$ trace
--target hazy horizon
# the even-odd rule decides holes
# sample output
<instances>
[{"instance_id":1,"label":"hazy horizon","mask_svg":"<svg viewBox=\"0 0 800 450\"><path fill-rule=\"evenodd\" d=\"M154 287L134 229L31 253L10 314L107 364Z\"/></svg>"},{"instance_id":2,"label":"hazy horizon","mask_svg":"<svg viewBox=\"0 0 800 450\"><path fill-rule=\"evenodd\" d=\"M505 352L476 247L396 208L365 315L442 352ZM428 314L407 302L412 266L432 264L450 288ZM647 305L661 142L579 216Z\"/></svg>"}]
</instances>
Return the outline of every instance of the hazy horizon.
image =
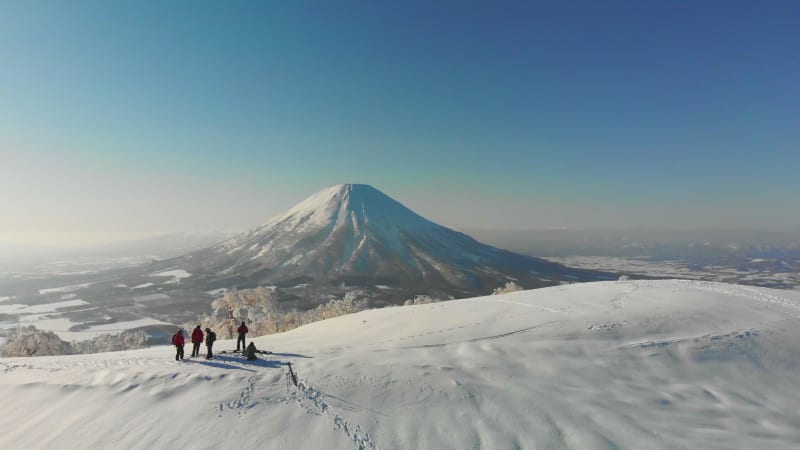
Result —
<instances>
[{"instance_id":1,"label":"hazy horizon","mask_svg":"<svg viewBox=\"0 0 800 450\"><path fill-rule=\"evenodd\" d=\"M637 229L567 228L563 227L491 228L462 227L453 229L471 236L482 242L517 251L540 239L577 237L601 239L615 237L624 237L658 240L671 244L707 241L747 243L794 244L800 243L800 229ZM111 249L136 250L149 247L163 239L188 239L209 244L216 243L215 236L221 240L239 233L253 230L268 220L264 220L247 228L222 230L216 229L168 230L145 232L82 232L50 233L42 232L20 233L0 233L0 258L19 256L42 256L85 252L106 251Z\"/></svg>"},{"instance_id":2,"label":"hazy horizon","mask_svg":"<svg viewBox=\"0 0 800 450\"><path fill-rule=\"evenodd\" d=\"M0 248L84 247L141 238L157 233L196 230L244 231L262 223L319 190L334 184L356 182L372 185L428 219L457 230L579 229L592 230L800 230L797 109L800 93L795 87L800 65L788 55L800 54L800 35L795 24L800 4L777 2L766 4L707 2L701 4L612 2L455 4L342 2L326 6L310 2L162 2L10 2L0 3L0 52L3 62L0 86Z\"/></svg>"}]
</instances>

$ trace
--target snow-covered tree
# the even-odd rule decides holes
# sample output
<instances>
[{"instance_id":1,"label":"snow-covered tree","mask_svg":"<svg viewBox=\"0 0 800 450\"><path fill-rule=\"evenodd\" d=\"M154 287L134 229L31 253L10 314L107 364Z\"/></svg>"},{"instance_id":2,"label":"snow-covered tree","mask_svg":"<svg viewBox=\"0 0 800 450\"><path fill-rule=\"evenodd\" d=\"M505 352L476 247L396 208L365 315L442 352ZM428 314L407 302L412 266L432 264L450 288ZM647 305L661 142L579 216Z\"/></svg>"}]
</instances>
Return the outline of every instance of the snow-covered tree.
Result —
<instances>
[{"instance_id":1,"label":"snow-covered tree","mask_svg":"<svg viewBox=\"0 0 800 450\"><path fill-rule=\"evenodd\" d=\"M74 353L91 353L108 352L128 350L142 348L146 347L149 338L146 332L139 330L134 331L126 331L119 334L104 334L87 341L73 342L72 344Z\"/></svg>"},{"instance_id":2,"label":"snow-covered tree","mask_svg":"<svg viewBox=\"0 0 800 450\"><path fill-rule=\"evenodd\" d=\"M313 322L361 311L368 308L370 293L364 290L356 290L346 293L343 298L333 298L317 307L307 311L283 311L278 301L279 293L276 288L259 287L255 289L241 290L228 290L224 296L212 302L212 313L199 318L201 326L211 328L225 337L231 337L241 321L245 321L253 336L258 336L286 331ZM187 329L192 328L187 323Z\"/></svg>"},{"instance_id":3,"label":"snow-covered tree","mask_svg":"<svg viewBox=\"0 0 800 450\"><path fill-rule=\"evenodd\" d=\"M146 347L149 337L143 330L129 331L118 334L103 334L87 341L67 342L51 331L40 330L33 326L18 329L0 352L4 356L41 356L79 354L119 351Z\"/></svg>"},{"instance_id":4,"label":"snow-covered tree","mask_svg":"<svg viewBox=\"0 0 800 450\"><path fill-rule=\"evenodd\" d=\"M494 290L492 295L496 295L514 292L521 291L525 289L513 281L508 281L503 287L499 287Z\"/></svg>"},{"instance_id":5,"label":"snow-covered tree","mask_svg":"<svg viewBox=\"0 0 800 450\"><path fill-rule=\"evenodd\" d=\"M39 330L33 326L27 326L19 329L2 350L2 355L8 357L31 356L42 356L72 354L73 350L71 344L60 339L55 333L43 330Z\"/></svg>"},{"instance_id":6,"label":"snow-covered tree","mask_svg":"<svg viewBox=\"0 0 800 450\"><path fill-rule=\"evenodd\" d=\"M417 305L435 303L442 301L439 299L433 298L427 295L418 295L413 298L405 300L404 306Z\"/></svg>"}]
</instances>

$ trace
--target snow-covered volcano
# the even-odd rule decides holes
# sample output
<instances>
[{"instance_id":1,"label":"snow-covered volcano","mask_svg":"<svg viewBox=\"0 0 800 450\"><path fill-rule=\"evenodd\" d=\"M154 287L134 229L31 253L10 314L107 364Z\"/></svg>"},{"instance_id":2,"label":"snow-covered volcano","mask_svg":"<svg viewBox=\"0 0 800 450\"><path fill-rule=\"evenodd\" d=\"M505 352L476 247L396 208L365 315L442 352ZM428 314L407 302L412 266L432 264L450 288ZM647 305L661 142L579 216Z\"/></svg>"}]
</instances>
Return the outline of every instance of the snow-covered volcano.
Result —
<instances>
[{"instance_id":1,"label":"snow-covered volcano","mask_svg":"<svg viewBox=\"0 0 800 450\"><path fill-rule=\"evenodd\" d=\"M178 363L170 346L107 354L0 359L0 394L5 410L0 416L0 449L194 448L277 449L735 449L797 449L800 438L800 318L800 292L677 280L587 283L418 306L382 308L311 324L290 332L254 339L259 348L276 352L252 363L221 351L235 348L233 340L217 342L217 359L188 358ZM298 377L298 387L287 384L288 362Z\"/></svg>"},{"instance_id":2,"label":"snow-covered volcano","mask_svg":"<svg viewBox=\"0 0 800 450\"><path fill-rule=\"evenodd\" d=\"M545 287L567 281L588 281L618 278L601 272L569 268L562 265L484 245L468 236L427 220L376 189L367 185L345 184L322 190L289 210L251 231L238 234L218 244L172 258L103 273L70 276L45 282L21 282L0 294L0 298L11 297L22 307L47 303L63 309L40 317L28 316L24 319L44 329L57 332L66 340L90 338L95 332L109 328L119 330L167 322L182 323L195 320L199 314L210 312L210 303L226 289L274 286L280 302L288 308L309 309L354 291L367 298L373 307L401 303L420 294L438 298L462 298L487 294L513 280L524 288ZM78 299L89 306L66 309L58 302Z\"/></svg>"},{"instance_id":3,"label":"snow-covered volcano","mask_svg":"<svg viewBox=\"0 0 800 450\"><path fill-rule=\"evenodd\" d=\"M547 261L513 253L482 244L464 234L431 222L371 186L360 184L342 184L318 192L286 212L255 229L235 236L203 252L201 256L182 263L195 263L199 258L207 273L210 269L222 276L234 277L242 284L268 283L272 284L313 283L332 285L411 287L418 292L462 296L486 293L512 279L526 287L533 287L556 284L561 280L583 280L600 279L602 275L588 271L573 270Z\"/></svg>"}]
</instances>

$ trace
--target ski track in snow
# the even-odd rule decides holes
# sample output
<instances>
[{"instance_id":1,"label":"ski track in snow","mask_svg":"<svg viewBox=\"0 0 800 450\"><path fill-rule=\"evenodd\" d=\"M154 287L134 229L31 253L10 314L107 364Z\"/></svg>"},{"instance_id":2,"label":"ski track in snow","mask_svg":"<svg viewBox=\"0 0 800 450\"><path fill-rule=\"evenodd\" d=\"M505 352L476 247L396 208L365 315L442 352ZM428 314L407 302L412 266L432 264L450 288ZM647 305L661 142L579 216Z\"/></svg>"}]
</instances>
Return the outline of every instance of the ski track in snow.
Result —
<instances>
[{"instance_id":1,"label":"ski track in snow","mask_svg":"<svg viewBox=\"0 0 800 450\"><path fill-rule=\"evenodd\" d=\"M266 368L250 365L226 358L223 364L256 370L257 374L248 377L246 386L239 394L237 399L221 403L217 407L218 417L227 412L234 412L241 417L260 404L287 404L291 401L297 402L308 413L324 417L331 421L333 429L342 431L356 446L357 450L377 450L378 448L368 432L364 431L360 425L354 424L324 400L325 394L309 385L307 381L299 381L296 388L291 386L289 396L271 396L257 397L258 382L280 383L285 377L275 373L274 367ZM18 370L40 370L51 372L92 369L115 369L133 367L161 367L172 362L172 357L165 356L160 358L131 358L84 360L72 358L39 365L23 363L14 363L0 362L0 373L7 373ZM130 384L127 380L121 379L112 382L110 386L120 386L124 392L139 388L139 383ZM109 376L112 372L102 370L93 374L92 378L99 381ZM162 378L168 381L187 374L167 373L150 379ZM186 359L185 362L175 362L176 367L190 362L203 362Z\"/></svg>"},{"instance_id":2,"label":"ski track in snow","mask_svg":"<svg viewBox=\"0 0 800 450\"><path fill-rule=\"evenodd\" d=\"M282 378L279 374L274 374L274 368L269 371L256 369L259 372L265 372L260 374L251 376L247 379L247 386L239 393L239 397L235 400L218 404L219 417L224 411L234 411L240 416L244 415L250 410L259 405L264 404L274 405L275 404L288 404L292 397L290 396L274 396L266 395L259 397L257 392L263 388L259 388L259 382L263 384L272 385L279 383ZM266 376L272 374L271 378Z\"/></svg>"},{"instance_id":3,"label":"ski track in snow","mask_svg":"<svg viewBox=\"0 0 800 450\"><path fill-rule=\"evenodd\" d=\"M235 411L238 415L242 416L261 403L276 404L286 404L293 400L301 406L307 413L326 418L331 421L333 429L340 430L355 444L358 450L379 450L368 432L363 431L361 426L353 423L345 418L324 399L325 394L309 385L306 380L299 380L296 387L292 386L288 388L290 392L287 397L272 397L268 396L261 398L256 397L258 381L263 381L260 375L252 375L247 380L247 385L239 394L239 399L219 404L218 409L220 418L225 411ZM276 375L271 378L271 384L278 383L283 377ZM285 374L288 380L288 370Z\"/></svg>"},{"instance_id":4,"label":"ski track in snow","mask_svg":"<svg viewBox=\"0 0 800 450\"><path fill-rule=\"evenodd\" d=\"M298 380L297 391L300 395L293 396L295 400L308 411L329 418L332 422L334 428L340 430L346 434L346 436L356 444L358 450L378 450L378 448L368 432L364 432L359 425L353 424L344 418L332 407L325 401L323 393L312 387L304 380ZM304 399L311 403L311 409L304 403Z\"/></svg>"},{"instance_id":5,"label":"ski track in snow","mask_svg":"<svg viewBox=\"0 0 800 450\"><path fill-rule=\"evenodd\" d=\"M255 392L257 377L255 376L248 377L248 381L247 385L243 391L239 395L239 399L225 403L221 403L219 406L219 411L222 412L226 410L235 410L240 416L244 414L261 402L257 400L253 400L253 396Z\"/></svg>"},{"instance_id":6,"label":"ski track in snow","mask_svg":"<svg viewBox=\"0 0 800 450\"><path fill-rule=\"evenodd\" d=\"M414 346L399 347L402 349L431 348L441 347L466 343L471 343L489 340L499 339L518 334L527 332L550 325L559 323L562 321L553 321L544 323L499 334L481 337L473 338L465 340L440 343L418 345ZM439 333L448 330L440 330Z\"/></svg>"},{"instance_id":7,"label":"ski track in snow","mask_svg":"<svg viewBox=\"0 0 800 450\"><path fill-rule=\"evenodd\" d=\"M638 285L634 283L629 283L628 282L629 286L628 290L618 295L611 298L610 301L614 309L622 309L624 306L624 300L628 297L632 296L638 289Z\"/></svg>"},{"instance_id":8,"label":"ski track in snow","mask_svg":"<svg viewBox=\"0 0 800 450\"><path fill-rule=\"evenodd\" d=\"M706 334L701 336L678 338L650 341L646 341L628 344L621 347L621 349L636 348L640 348L644 349L656 347L665 347L672 344L693 341L691 342L714 341L729 338L747 338L755 336L759 336L760 332L757 330L737 330L732 332L721 334Z\"/></svg>"}]
</instances>

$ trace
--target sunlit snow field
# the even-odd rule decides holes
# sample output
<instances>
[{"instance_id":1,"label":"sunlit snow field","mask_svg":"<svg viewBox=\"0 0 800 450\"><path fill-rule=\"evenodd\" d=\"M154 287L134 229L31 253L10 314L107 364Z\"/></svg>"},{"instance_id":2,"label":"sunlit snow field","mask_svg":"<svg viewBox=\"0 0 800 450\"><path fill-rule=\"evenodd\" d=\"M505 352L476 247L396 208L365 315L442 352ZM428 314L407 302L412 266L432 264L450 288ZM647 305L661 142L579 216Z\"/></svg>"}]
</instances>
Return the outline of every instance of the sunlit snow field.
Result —
<instances>
[{"instance_id":1,"label":"sunlit snow field","mask_svg":"<svg viewBox=\"0 0 800 450\"><path fill-rule=\"evenodd\" d=\"M0 359L0 391L8 414L0 415L0 448L14 448L292 448L383 449L400 448L796 448L800 440L800 325L800 293L696 281L638 281L577 284L502 295L416 306L383 308L320 322L285 333L256 339L258 347L276 353L255 363L222 353L213 361L195 358L176 363L172 347L92 355ZM286 376L289 361L297 372L299 388L288 384ZM230 340L217 343L217 352L234 347Z\"/></svg>"}]
</instances>

